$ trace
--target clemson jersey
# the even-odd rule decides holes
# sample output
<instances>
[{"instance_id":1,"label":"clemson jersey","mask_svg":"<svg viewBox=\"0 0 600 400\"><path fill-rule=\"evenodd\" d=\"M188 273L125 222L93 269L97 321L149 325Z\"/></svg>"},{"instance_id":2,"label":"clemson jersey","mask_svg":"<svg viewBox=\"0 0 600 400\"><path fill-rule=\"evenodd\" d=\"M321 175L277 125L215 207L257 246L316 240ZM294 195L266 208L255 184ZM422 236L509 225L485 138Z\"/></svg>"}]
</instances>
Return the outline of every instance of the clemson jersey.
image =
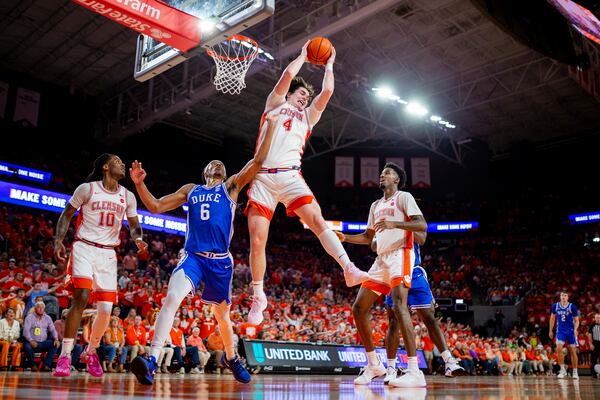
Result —
<instances>
[{"instance_id":1,"label":"clemson jersey","mask_svg":"<svg viewBox=\"0 0 600 400\"><path fill-rule=\"evenodd\" d=\"M279 106L264 113L261 120L260 131L257 141L257 147L260 140L266 132L267 128L264 117L268 114L278 116L270 150L263 164L263 168L279 168L296 166L300 166L302 155L304 151L304 147L311 133L311 129L306 110L300 110L287 102L285 102Z\"/></svg>"},{"instance_id":2,"label":"clemson jersey","mask_svg":"<svg viewBox=\"0 0 600 400\"><path fill-rule=\"evenodd\" d=\"M414 198L410 193L402 191L398 191L386 200L385 197L375 201L370 208L367 229L374 229L374 224L380 221L400 222L409 221L411 216L422 214ZM413 236L412 232L401 229L386 229L375 234L377 245L377 252L379 256L401 248L413 248Z\"/></svg>"},{"instance_id":3,"label":"clemson jersey","mask_svg":"<svg viewBox=\"0 0 600 400\"><path fill-rule=\"evenodd\" d=\"M119 235L124 217L132 218L137 216L137 202L133 193L119 185L116 192L110 192L105 189L101 181L95 181L80 185L75 191L69 202L74 208L79 209L79 213L76 226L76 239L87 241L110 247L118 246L120 242Z\"/></svg>"}]
</instances>

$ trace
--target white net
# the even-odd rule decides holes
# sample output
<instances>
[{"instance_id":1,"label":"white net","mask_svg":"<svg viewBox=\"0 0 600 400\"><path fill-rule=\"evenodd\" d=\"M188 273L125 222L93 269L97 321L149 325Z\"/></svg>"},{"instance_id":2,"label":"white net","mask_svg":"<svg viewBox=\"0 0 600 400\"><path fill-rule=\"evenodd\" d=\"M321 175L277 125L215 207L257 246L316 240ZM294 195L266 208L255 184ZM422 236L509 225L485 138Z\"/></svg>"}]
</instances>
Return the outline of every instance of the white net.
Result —
<instances>
[{"instance_id":1,"label":"white net","mask_svg":"<svg viewBox=\"0 0 600 400\"><path fill-rule=\"evenodd\" d=\"M238 94L246 87L245 81L245 77L250 65L254 60L258 54L258 44L253 40L240 35L235 35L230 38L210 48L208 53L215 61L217 69L214 79L215 88L224 93L233 95Z\"/></svg>"}]
</instances>

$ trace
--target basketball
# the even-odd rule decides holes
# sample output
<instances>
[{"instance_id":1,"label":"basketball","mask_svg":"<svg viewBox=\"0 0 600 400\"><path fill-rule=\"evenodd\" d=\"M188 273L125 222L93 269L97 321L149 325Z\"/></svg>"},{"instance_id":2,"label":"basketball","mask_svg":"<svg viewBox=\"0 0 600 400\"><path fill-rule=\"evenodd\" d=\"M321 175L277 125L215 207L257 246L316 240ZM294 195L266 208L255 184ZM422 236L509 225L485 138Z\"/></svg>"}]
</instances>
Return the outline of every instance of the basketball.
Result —
<instances>
[{"instance_id":1,"label":"basketball","mask_svg":"<svg viewBox=\"0 0 600 400\"><path fill-rule=\"evenodd\" d=\"M310 42L307 48L307 56L310 63L317 65L325 65L327 61L331 55L332 49L332 44L327 38L321 37L314 37Z\"/></svg>"}]
</instances>

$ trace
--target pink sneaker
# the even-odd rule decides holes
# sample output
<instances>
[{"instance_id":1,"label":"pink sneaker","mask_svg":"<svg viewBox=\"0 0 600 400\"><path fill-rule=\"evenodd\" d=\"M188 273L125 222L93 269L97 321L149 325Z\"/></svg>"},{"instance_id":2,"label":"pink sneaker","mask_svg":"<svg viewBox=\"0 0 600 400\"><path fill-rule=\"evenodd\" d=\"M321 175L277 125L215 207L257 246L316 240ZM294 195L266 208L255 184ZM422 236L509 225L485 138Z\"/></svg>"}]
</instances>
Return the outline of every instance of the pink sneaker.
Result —
<instances>
[{"instance_id":1,"label":"pink sneaker","mask_svg":"<svg viewBox=\"0 0 600 400\"><path fill-rule=\"evenodd\" d=\"M92 376L97 377L103 377L103 372L99 358L96 352L89 353L86 347L86 351L81 354L81 360L87 364L87 370Z\"/></svg>"},{"instance_id":2,"label":"pink sneaker","mask_svg":"<svg viewBox=\"0 0 600 400\"><path fill-rule=\"evenodd\" d=\"M359 269L351 262L344 268L344 276L347 287L352 287L357 285L369 279L368 273Z\"/></svg>"},{"instance_id":3,"label":"pink sneaker","mask_svg":"<svg viewBox=\"0 0 600 400\"><path fill-rule=\"evenodd\" d=\"M71 363L71 357L66 355L62 356L60 356L57 362L57 365L53 373L53 376L58 377L69 377L70 375L71 369L70 371Z\"/></svg>"},{"instance_id":4,"label":"pink sneaker","mask_svg":"<svg viewBox=\"0 0 600 400\"><path fill-rule=\"evenodd\" d=\"M264 320L263 311L267 308L268 302L266 296L263 292L257 296L253 296L252 300L252 305L250 310L248 314L248 323L254 325L258 325Z\"/></svg>"}]
</instances>

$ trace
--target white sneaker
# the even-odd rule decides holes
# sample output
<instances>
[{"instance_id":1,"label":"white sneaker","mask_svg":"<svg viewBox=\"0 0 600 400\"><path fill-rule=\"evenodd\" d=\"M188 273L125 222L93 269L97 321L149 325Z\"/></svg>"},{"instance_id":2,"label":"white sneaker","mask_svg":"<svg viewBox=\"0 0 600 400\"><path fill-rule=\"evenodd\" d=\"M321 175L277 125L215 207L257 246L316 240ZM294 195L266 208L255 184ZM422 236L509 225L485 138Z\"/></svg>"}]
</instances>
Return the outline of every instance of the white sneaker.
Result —
<instances>
[{"instance_id":1,"label":"white sneaker","mask_svg":"<svg viewBox=\"0 0 600 400\"><path fill-rule=\"evenodd\" d=\"M399 387L408 387L412 388L421 387L426 387L426 382L422 370L407 370L406 374L399 377L390 381L390 386Z\"/></svg>"},{"instance_id":2,"label":"white sneaker","mask_svg":"<svg viewBox=\"0 0 600 400\"><path fill-rule=\"evenodd\" d=\"M198 367L195 367L191 369L190 373L193 374L200 374L202 373L199 369Z\"/></svg>"},{"instance_id":3,"label":"white sneaker","mask_svg":"<svg viewBox=\"0 0 600 400\"><path fill-rule=\"evenodd\" d=\"M557 376L557 378L562 379L566 378L567 377L567 373L566 370L562 370L562 368Z\"/></svg>"},{"instance_id":4,"label":"white sneaker","mask_svg":"<svg viewBox=\"0 0 600 400\"><path fill-rule=\"evenodd\" d=\"M366 385L370 383L374 378L380 377L386 375L386 369L380 361L379 365L375 366L368 365L362 369L358 377L354 381L354 385Z\"/></svg>"},{"instance_id":5,"label":"white sneaker","mask_svg":"<svg viewBox=\"0 0 600 400\"><path fill-rule=\"evenodd\" d=\"M263 293L256 295L252 297L252 303L251 308L248 314L248 323L254 325L260 325L264 318L263 311L267 308L268 302L266 296L263 291Z\"/></svg>"},{"instance_id":6,"label":"white sneaker","mask_svg":"<svg viewBox=\"0 0 600 400\"><path fill-rule=\"evenodd\" d=\"M185 368L183 367L181 367L179 371L180 374L185 374Z\"/></svg>"},{"instance_id":7,"label":"white sneaker","mask_svg":"<svg viewBox=\"0 0 600 400\"><path fill-rule=\"evenodd\" d=\"M575 380L579 380L578 372L577 370L573 370L572 374L572 378Z\"/></svg>"},{"instance_id":8,"label":"white sneaker","mask_svg":"<svg viewBox=\"0 0 600 400\"><path fill-rule=\"evenodd\" d=\"M384 384L387 385L389 384L390 380L397 378L397 374L398 372L396 368L390 367L388 366L386 371L386 375L384 379Z\"/></svg>"},{"instance_id":9,"label":"white sneaker","mask_svg":"<svg viewBox=\"0 0 600 400\"><path fill-rule=\"evenodd\" d=\"M451 378L460 375L464 374L465 372L464 368L460 366L458 360L452 357L448 359L448 360L445 364L445 376Z\"/></svg>"},{"instance_id":10,"label":"white sneaker","mask_svg":"<svg viewBox=\"0 0 600 400\"><path fill-rule=\"evenodd\" d=\"M344 276L347 287L352 287L357 285L369 279L369 276L367 272L363 271L358 268L351 262L344 267Z\"/></svg>"}]
</instances>

